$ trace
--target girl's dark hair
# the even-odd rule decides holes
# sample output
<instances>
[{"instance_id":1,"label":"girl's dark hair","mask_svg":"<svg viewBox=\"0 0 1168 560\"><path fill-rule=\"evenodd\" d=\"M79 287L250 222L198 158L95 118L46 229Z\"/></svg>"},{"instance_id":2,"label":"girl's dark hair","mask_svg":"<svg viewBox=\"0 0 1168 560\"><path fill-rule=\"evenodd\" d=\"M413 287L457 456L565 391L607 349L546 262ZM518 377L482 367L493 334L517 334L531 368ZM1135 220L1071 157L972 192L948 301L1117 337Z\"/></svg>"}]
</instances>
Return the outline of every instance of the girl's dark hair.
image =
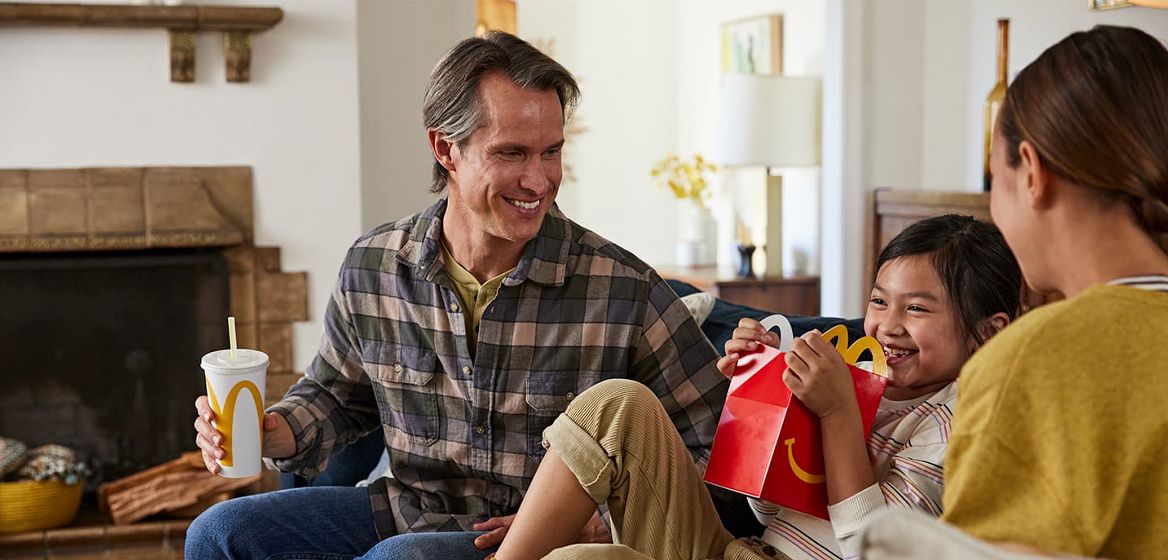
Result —
<instances>
[{"instance_id":1,"label":"girl's dark hair","mask_svg":"<svg viewBox=\"0 0 1168 560\"><path fill-rule=\"evenodd\" d=\"M993 334L983 321L996 313L1006 313L1012 321L1019 313L1022 282L1022 274L1016 259L996 226L967 216L949 214L923 220L909 226L890 241L880 254L876 264L877 272L888 261L907 256L929 255L934 268L955 307L964 335L973 337L979 347Z\"/></svg>"},{"instance_id":2,"label":"girl's dark hair","mask_svg":"<svg viewBox=\"0 0 1168 560\"><path fill-rule=\"evenodd\" d=\"M1024 139L1033 145L1044 165L1061 178L1092 190L1111 203L1127 203L1147 233L1168 253L1168 51L1157 39L1138 29L1112 26L1097 26L1090 31L1073 33L1047 50L1020 72L1008 89L999 117L999 129L1004 138L1008 165L1014 169L1020 162L1019 145Z\"/></svg>"}]
</instances>

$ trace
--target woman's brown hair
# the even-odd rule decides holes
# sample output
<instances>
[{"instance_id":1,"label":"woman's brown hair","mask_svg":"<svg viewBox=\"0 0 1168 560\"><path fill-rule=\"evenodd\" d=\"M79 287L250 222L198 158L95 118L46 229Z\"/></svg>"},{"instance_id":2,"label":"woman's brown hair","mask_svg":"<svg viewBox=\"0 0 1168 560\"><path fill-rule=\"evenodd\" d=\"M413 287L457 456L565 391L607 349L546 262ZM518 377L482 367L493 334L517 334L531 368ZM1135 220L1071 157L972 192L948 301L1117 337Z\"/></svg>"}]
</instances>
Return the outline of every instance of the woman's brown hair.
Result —
<instances>
[{"instance_id":1,"label":"woman's brown hair","mask_svg":"<svg viewBox=\"0 0 1168 560\"><path fill-rule=\"evenodd\" d=\"M1168 252L1168 51L1158 40L1138 29L1112 26L1098 26L1089 31L1076 32L1043 52L1036 60L1021 71L1009 87L1000 114L999 126L1006 143L1007 161L1012 169L1020 163L1019 144L1025 139L1033 145L1044 165L1059 177L1099 193L1108 201L1128 203L1145 230Z\"/></svg>"}]
</instances>

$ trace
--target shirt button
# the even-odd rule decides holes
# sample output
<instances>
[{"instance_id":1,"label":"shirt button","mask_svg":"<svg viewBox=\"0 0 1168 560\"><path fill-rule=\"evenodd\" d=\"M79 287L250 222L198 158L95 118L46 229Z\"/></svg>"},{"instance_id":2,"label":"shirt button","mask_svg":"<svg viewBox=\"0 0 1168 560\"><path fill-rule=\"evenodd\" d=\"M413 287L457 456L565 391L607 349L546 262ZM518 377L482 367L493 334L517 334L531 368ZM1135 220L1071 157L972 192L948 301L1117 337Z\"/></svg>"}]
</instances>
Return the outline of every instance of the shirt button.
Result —
<instances>
[{"instance_id":1,"label":"shirt button","mask_svg":"<svg viewBox=\"0 0 1168 560\"><path fill-rule=\"evenodd\" d=\"M394 372L398 373L402 372L403 366L399 363L395 363L393 366Z\"/></svg>"},{"instance_id":2,"label":"shirt button","mask_svg":"<svg viewBox=\"0 0 1168 560\"><path fill-rule=\"evenodd\" d=\"M567 401L572 401L576 395L572 392L567 392L569 393L566 393L565 397Z\"/></svg>"},{"instance_id":3,"label":"shirt button","mask_svg":"<svg viewBox=\"0 0 1168 560\"><path fill-rule=\"evenodd\" d=\"M486 427L480 424L475 427L475 433L479 435L483 435L486 431Z\"/></svg>"},{"instance_id":4,"label":"shirt button","mask_svg":"<svg viewBox=\"0 0 1168 560\"><path fill-rule=\"evenodd\" d=\"M469 375L472 373L472 368L469 366L463 366L462 370L464 374Z\"/></svg>"},{"instance_id":5,"label":"shirt button","mask_svg":"<svg viewBox=\"0 0 1168 560\"><path fill-rule=\"evenodd\" d=\"M459 308L457 304L452 302L449 306L450 312L455 313L457 313Z\"/></svg>"}]
</instances>

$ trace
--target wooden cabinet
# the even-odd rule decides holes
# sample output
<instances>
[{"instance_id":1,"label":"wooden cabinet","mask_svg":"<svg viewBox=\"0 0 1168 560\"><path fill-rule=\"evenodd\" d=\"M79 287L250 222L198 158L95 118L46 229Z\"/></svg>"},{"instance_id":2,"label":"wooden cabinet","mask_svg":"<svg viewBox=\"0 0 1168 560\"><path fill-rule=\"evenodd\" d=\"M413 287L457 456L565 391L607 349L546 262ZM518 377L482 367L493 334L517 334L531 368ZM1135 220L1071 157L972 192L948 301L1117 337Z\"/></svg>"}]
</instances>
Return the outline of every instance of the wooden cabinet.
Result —
<instances>
[{"instance_id":1,"label":"wooden cabinet","mask_svg":"<svg viewBox=\"0 0 1168 560\"><path fill-rule=\"evenodd\" d=\"M820 281L818 276L803 275L799 276L742 279L729 275L719 274L715 267L688 268L661 267L657 269L663 278L681 280L731 303L792 315L815 316L820 315Z\"/></svg>"}]
</instances>

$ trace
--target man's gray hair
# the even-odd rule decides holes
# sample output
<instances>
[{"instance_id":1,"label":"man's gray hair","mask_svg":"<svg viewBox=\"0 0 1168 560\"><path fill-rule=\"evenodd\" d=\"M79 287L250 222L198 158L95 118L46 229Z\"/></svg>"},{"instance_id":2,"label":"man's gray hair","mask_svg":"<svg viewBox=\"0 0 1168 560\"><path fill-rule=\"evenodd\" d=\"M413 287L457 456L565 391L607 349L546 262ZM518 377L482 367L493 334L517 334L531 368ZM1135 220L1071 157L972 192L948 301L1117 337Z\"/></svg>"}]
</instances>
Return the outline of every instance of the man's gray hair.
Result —
<instances>
[{"instance_id":1,"label":"man's gray hair","mask_svg":"<svg viewBox=\"0 0 1168 560\"><path fill-rule=\"evenodd\" d=\"M482 102L478 87L482 75L492 71L500 71L520 87L557 93L566 123L579 98L579 88L572 74L557 62L523 40L505 32L493 31L484 36L466 39L455 46L440 60L432 72L425 92L423 110L423 123L427 130L437 130L450 142L464 148L474 131L483 126ZM449 178L449 172L435 160L433 169L431 192L438 193L446 188Z\"/></svg>"}]
</instances>

